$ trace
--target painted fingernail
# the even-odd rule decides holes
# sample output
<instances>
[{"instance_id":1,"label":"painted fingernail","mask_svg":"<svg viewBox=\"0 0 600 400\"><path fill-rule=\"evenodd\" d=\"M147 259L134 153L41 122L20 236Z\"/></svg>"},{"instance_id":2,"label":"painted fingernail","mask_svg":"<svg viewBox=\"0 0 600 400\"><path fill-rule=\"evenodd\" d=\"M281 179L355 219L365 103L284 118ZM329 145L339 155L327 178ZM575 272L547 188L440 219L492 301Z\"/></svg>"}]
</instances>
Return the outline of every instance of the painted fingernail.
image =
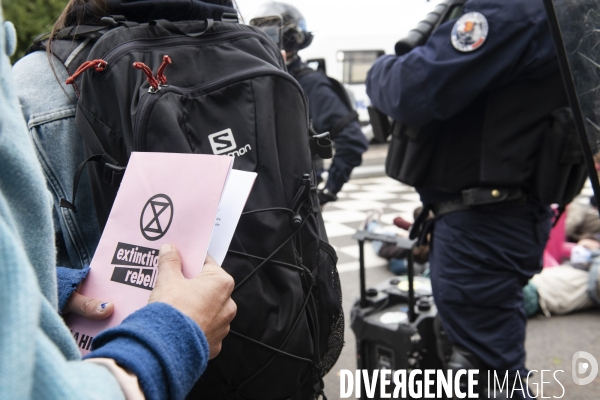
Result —
<instances>
[{"instance_id":1,"label":"painted fingernail","mask_svg":"<svg viewBox=\"0 0 600 400\"><path fill-rule=\"evenodd\" d=\"M110 302L106 302L101 304L100 304L97 309L100 312L104 312L109 303Z\"/></svg>"},{"instance_id":2,"label":"painted fingernail","mask_svg":"<svg viewBox=\"0 0 600 400\"><path fill-rule=\"evenodd\" d=\"M165 245L162 245L159 251L159 255L169 252L174 250L174 247L172 245L168 244L163 244Z\"/></svg>"}]
</instances>

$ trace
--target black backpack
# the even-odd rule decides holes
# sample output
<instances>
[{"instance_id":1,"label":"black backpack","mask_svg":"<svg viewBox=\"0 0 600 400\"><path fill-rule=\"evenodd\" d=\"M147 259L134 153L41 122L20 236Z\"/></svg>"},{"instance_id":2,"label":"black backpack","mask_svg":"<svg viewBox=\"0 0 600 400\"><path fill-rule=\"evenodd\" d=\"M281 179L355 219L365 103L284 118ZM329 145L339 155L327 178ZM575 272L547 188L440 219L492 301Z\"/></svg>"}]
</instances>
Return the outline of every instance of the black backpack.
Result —
<instances>
[{"instance_id":1,"label":"black backpack","mask_svg":"<svg viewBox=\"0 0 600 400\"><path fill-rule=\"evenodd\" d=\"M236 15L224 14L221 21L189 21L173 23L161 20L143 24L128 22L119 17L104 18L105 26L80 26L61 30L52 45L53 53L61 60L71 75L78 98L76 124L89 153L91 183L100 226L104 226L131 151L222 154L235 157L234 168L259 173L222 267L234 277L236 285L233 295L239 310L219 356L209 362L208 369L188 397L198 399L244 399L267 400L317 398L323 389L322 377L334 366L343 346L344 328L340 283L336 268L337 256L327 241L316 192L315 176L311 169L311 152L327 154L328 140L321 135L317 138L309 127L306 96L296 81L287 73L279 51L266 35L252 27L238 24ZM63 198L60 206L74 208L70 202Z\"/></svg>"}]
</instances>

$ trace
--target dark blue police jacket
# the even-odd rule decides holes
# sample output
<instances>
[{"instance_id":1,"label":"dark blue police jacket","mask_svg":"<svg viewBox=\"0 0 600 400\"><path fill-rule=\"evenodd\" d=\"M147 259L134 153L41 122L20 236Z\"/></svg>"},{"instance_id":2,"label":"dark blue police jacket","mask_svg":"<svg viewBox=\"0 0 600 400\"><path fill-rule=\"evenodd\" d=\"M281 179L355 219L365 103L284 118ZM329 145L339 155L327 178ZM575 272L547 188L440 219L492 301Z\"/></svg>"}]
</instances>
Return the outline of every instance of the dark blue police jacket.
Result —
<instances>
[{"instance_id":1,"label":"dark blue police jacket","mask_svg":"<svg viewBox=\"0 0 600 400\"><path fill-rule=\"evenodd\" d=\"M367 92L374 106L398 121L413 126L419 126L434 120L445 120L461 111L482 93L519 80L540 79L548 76L558 69L555 52L542 0L469 0L465 4L462 14L477 11L485 16L490 27L486 40L480 48L470 52L462 52L455 49L451 42L451 32L456 21L449 21L441 25L425 44L400 57L389 55L381 57L369 71L367 82Z\"/></svg>"},{"instance_id":2,"label":"dark blue police jacket","mask_svg":"<svg viewBox=\"0 0 600 400\"><path fill-rule=\"evenodd\" d=\"M352 112L337 94L326 76L320 73L309 73L299 77L298 82L306 93L309 101L309 115L313 122L314 130L318 133L330 131L344 118ZM329 172L326 188L334 193L339 192L344 184L348 181L353 168L361 164L362 154L368 149L368 143L360 128L359 123L355 120L346 125L333 139L336 151ZM288 70L293 71L304 66L299 58L288 66Z\"/></svg>"},{"instance_id":3,"label":"dark blue police jacket","mask_svg":"<svg viewBox=\"0 0 600 400\"><path fill-rule=\"evenodd\" d=\"M425 203L450 200L462 190L480 186L527 187L535 175L536 157L543 132L542 124L546 117L556 109L568 105L560 76L554 47L542 0L470 0L465 3L463 14L476 12L485 17L489 30L482 45L471 51L459 51L452 43L454 20L442 24L423 45L402 56L387 55L378 59L369 72L367 80L367 92L374 106L399 122L420 129L420 133L406 142L411 153L404 153L401 158L406 165L397 179L416 187Z\"/></svg>"}]
</instances>

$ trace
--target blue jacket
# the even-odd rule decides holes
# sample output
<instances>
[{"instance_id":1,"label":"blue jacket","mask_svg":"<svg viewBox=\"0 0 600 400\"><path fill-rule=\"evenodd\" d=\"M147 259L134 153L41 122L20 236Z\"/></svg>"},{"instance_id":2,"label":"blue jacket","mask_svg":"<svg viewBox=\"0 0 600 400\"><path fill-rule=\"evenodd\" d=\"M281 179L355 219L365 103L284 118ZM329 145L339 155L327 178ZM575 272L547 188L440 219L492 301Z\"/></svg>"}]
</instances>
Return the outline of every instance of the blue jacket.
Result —
<instances>
[{"instance_id":1,"label":"blue jacket","mask_svg":"<svg viewBox=\"0 0 600 400\"><path fill-rule=\"evenodd\" d=\"M456 21L449 21L441 25L423 45L402 56L389 55L379 58L369 72L367 80L367 92L374 106L398 121L413 126L420 126L435 120L446 120L465 108L481 94L519 80L540 79L548 76L558 69L556 57L542 0L470 0L465 3L462 13L478 12L484 15L489 25L489 34L481 47L471 52L460 52L451 45L451 33Z\"/></svg>"},{"instance_id":2,"label":"blue jacket","mask_svg":"<svg viewBox=\"0 0 600 400\"><path fill-rule=\"evenodd\" d=\"M328 79L323 73L309 73L298 78L299 83L308 96L309 104L309 115L316 133L330 131L345 117L352 112L336 93ZM355 120L346 125L339 133L332 138L335 144L335 154L330 167L326 187L331 192L338 193L349 179L353 168L360 165L362 160L362 155L368 148L368 143L360 128L359 122ZM299 59L287 67L290 71L303 65Z\"/></svg>"},{"instance_id":3,"label":"blue jacket","mask_svg":"<svg viewBox=\"0 0 600 400\"><path fill-rule=\"evenodd\" d=\"M14 49L14 36L7 42L4 29L0 29L0 379L0 392L3 399L72 399L77 398L118 399L124 397L119 384L106 368L97 364L82 362L75 340L57 312L57 292L54 217L77 229L63 231L76 252L87 247L79 241L83 237L69 237L72 232L82 233L82 226L90 230L93 224L77 214L78 220L69 218L54 207L57 189L69 191L63 185L72 180L72 166L78 153L71 154L67 150L81 147L73 122L71 97L63 92L52 74L45 53L32 54L20 63L17 82L29 126L29 133L21 112L9 60L4 50ZM209 354L207 341L197 324L179 311L164 303L153 303L128 317L121 325L106 331L96 337L90 357L111 358L137 376L141 387L147 399L184 398L206 366ZM84 263L79 256L73 263Z\"/></svg>"}]
</instances>

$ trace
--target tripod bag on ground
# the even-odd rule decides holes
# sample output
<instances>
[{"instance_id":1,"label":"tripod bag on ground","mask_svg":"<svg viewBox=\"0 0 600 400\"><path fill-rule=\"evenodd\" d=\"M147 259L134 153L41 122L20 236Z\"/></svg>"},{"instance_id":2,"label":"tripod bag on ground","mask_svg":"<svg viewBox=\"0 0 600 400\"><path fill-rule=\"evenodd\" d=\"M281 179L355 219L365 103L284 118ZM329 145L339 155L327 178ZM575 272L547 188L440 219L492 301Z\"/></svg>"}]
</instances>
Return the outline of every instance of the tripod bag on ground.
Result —
<instances>
[{"instance_id":1,"label":"tripod bag on ground","mask_svg":"<svg viewBox=\"0 0 600 400\"><path fill-rule=\"evenodd\" d=\"M428 278L414 277L414 264L412 251L415 241L394 236L363 231L359 231L352 237L358 241L360 254L360 297L351 309L351 327L356 337L357 369L368 371L368 375L372 376L374 370L388 369L392 371L418 369L442 369L443 365L437 350L437 341L434 324L437 313L431 290L431 284ZM391 243L407 251L407 263L408 275L390 278L373 288L366 289L364 257L364 242L374 240ZM378 383L372 398L380 399L380 388ZM361 398L367 399L364 382L362 382ZM394 384L388 387L388 395L394 392Z\"/></svg>"}]
</instances>

